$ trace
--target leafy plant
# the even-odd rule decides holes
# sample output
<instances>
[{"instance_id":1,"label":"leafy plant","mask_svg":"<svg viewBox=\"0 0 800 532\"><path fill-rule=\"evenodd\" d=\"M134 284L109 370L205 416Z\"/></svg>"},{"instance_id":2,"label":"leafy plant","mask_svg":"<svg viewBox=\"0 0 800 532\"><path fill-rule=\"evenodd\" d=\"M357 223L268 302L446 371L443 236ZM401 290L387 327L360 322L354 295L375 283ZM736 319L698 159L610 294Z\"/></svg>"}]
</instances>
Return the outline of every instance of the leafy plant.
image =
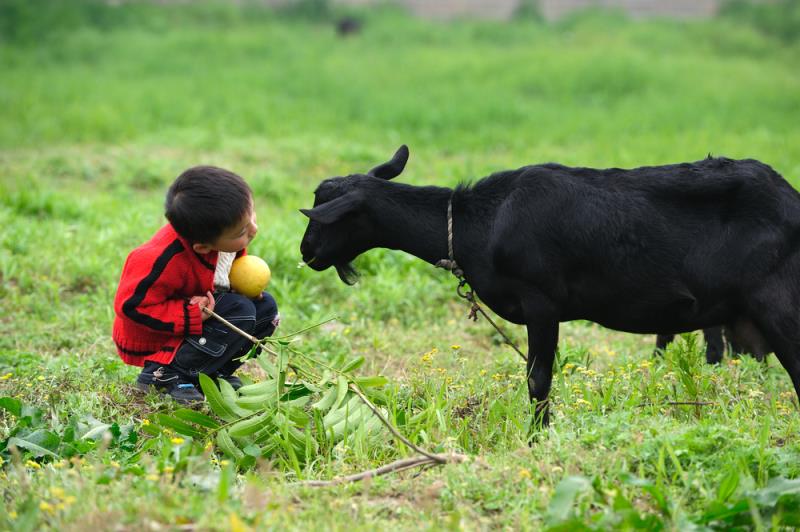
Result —
<instances>
[{"instance_id":1,"label":"leafy plant","mask_svg":"<svg viewBox=\"0 0 800 532\"><path fill-rule=\"evenodd\" d=\"M299 360L290 365L288 354L290 343L278 340L277 364L273 364L265 353L255 358L267 375L267 379L242 386L238 391L224 380L214 381L206 375L200 375L200 384L214 417L186 409L180 409L171 415L160 413L152 415L146 430L155 436L165 428L195 439L213 441L218 450L236 463L240 469L250 468L260 459L276 459L300 475L302 466L323 452L328 452L337 444L356 439L365 439L374 443L381 433L381 421L350 387L355 386L364 391L371 401L380 403L385 400L378 388L389 382L382 376L353 377L352 372L363 364L364 358L360 356L348 361L340 355L319 374L301 362L322 364L292 348ZM384 408L381 413L384 417L388 414Z\"/></svg>"},{"instance_id":2,"label":"leafy plant","mask_svg":"<svg viewBox=\"0 0 800 532\"><path fill-rule=\"evenodd\" d=\"M117 423L104 423L90 415L74 416L64 426L57 428L51 426L42 409L23 404L20 400L10 397L1 397L0 406L16 419L16 423L11 429L8 437L0 443L0 457L7 461L15 451L21 453L24 458L31 458L41 461L68 458L85 454L102 445L108 448L117 448L123 451L132 452L136 447L138 436L132 424L121 426Z\"/></svg>"}]
</instances>

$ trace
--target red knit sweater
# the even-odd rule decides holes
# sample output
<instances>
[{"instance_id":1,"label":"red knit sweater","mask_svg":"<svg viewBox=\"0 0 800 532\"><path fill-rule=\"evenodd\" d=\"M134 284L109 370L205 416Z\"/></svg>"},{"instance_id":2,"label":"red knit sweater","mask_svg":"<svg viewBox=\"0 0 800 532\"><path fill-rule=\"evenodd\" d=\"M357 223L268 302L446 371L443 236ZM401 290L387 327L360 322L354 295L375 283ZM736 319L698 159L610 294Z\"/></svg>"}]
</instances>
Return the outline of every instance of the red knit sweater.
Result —
<instances>
[{"instance_id":1,"label":"red knit sweater","mask_svg":"<svg viewBox=\"0 0 800 532\"><path fill-rule=\"evenodd\" d=\"M120 357L127 364L142 366L149 360L168 365L184 338L189 335L198 335L202 333L202 316L199 306L187 304L191 296L203 296L208 291L213 291L213 282L218 253L214 251L204 255L196 253L188 242L177 233L171 225L167 223L148 242L133 250L129 255L123 268L114 304L116 314L112 335ZM239 255L247 253L243 249Z\"/></svg>"}]
</instances>

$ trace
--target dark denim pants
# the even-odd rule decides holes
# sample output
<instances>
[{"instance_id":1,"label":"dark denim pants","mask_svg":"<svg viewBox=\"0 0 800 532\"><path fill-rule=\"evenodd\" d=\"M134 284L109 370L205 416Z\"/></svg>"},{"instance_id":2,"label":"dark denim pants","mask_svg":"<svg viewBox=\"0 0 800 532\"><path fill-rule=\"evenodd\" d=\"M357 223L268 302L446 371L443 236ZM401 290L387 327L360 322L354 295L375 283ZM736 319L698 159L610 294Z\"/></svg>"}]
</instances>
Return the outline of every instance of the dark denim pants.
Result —
<instances>
[{"instance_id":1,"label":"dark denim pants","mask_svg":"<svg viewBox=\"0 0 800 532\"><path fill-rule=\"evenodd\" d=\"M203 333L199 336L188 336L178 349L170 367L197 383L201 373L211 376L233 374L243 363L239 358L247 354L254 344L213 317L209 317L203 324ZM263 292L261 300L254 300L232 292L215 293L215 303L214 312L251 335L261 339L272 335L276 327L275 321L278 314L277 304L270 294Z\"/></svg>"}]
</instances>

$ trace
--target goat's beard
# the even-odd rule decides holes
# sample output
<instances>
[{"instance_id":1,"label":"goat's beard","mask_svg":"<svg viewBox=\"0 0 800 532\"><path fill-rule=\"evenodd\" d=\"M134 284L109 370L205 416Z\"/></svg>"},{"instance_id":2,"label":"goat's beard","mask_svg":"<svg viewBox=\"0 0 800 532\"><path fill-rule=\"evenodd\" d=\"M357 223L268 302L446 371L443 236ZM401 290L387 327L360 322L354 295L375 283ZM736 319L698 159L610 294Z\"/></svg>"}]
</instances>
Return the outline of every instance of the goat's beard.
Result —
<instances>
[{"instance_id":1,"label":"goat's beard","mask_svg":"<svg viewBox=\"0 0 800 532\"><path fill-rule=\"evenodd\" d=\"M336 264L335 267L338 275L343 282L348 285L353 285L357 282L359 275L353 266L349 263L345 263L343 264Z\"/></svg>"}]
</instances>

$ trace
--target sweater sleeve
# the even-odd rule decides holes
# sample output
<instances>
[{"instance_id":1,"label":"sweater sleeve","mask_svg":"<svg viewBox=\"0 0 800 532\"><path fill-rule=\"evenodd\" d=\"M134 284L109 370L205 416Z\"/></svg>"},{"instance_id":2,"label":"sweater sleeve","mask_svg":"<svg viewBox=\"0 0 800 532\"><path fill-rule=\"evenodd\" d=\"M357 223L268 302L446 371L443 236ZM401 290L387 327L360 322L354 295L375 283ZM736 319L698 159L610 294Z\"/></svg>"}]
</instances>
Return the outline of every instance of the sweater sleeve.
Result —
<instances>
[{"instance_id":1,"label":"sweater sleeve","mask_svg":"<svg viewBox=\"0 0 800 532\"><path fill-rule=\"evenodd\" d=\"M182 336L202 334L202 318L201 311L197 305L189 305L189 300L177 293L181 283L180 274L173 268L169 268L171 262L177 254L185 250L178 240L165 249L153 260L148 253L135 250L128 258L124 268L115 300L115 310L117 315L157 332Z\"/></svg>"}]
</instances>

